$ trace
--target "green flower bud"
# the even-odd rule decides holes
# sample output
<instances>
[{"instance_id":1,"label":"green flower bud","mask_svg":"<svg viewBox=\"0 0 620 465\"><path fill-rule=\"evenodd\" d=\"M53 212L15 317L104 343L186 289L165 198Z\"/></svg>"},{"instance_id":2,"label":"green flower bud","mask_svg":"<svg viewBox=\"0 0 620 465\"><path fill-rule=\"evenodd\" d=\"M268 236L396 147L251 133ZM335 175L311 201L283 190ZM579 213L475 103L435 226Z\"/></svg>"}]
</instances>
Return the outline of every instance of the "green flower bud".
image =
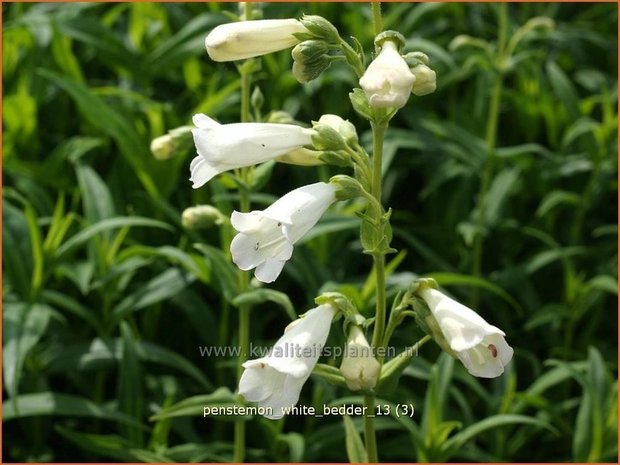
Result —
<instances>
[{"instance_id":1,"label":"green flower bud","mask_svg":"<svg viewBox=\"0 0 620 465\"><path fill-rule=\"evenodd\" d=\"M191 131L192 127L188 126L183 126L169 131L168 133L152 140L150 148L154 158L158 160L166 160L171 158L178 154L187 150L191 147L193 141Z\"/></svg>"},{"instance_id":2,"label":"green flower bud","mask_svg":"<svg viewBox=\"0 0 620 465\"><path fill-rule=\"evenodd\" d=\"M303 147L287 153L276 158L277 163L278 162L302 166L315 166L325 164L321 157L324 152L311 150Z\"/></svg>"},{"instance_id":3,"label":"green flower bud","mask_svg":"<svg viewBox=\"0 0 620 465\"><path fill-rule=\"evenodd\" d=\"M305 28L316 38L325 40L331 43L339 43L340 39L340 36L335 26L323 17L315 15L304 15L300 21Z\"/></svg>"},{"instance_id":4,"label":"green flower bud","mask_svg":"<svg viewBox=\"0 0 620 465\"><path fill-rule=\"evenodd\" d=\"M182 223L185 228L194 230L207 229L215 225L218 226L228 221L228 218L215 207L210 205L197 205L199 206L190 207L185 209L182 214Z\"/></svg>"},{"instance_id":5,"label":"green flower bud","mask_svg":"<svg viewBox=\"0 0 620 465\"><path fill-rule=\"evenodd\" d=\"M319 150L323 150L336 151L346 149L347 145L344 139L337 129L326 123L320 120L317 122L313 122L313 128L316 134L312 136L312 141L315 148Z\"/></svg>"},{"instance_id":6,"label":"green flower bud","mask_svg":"<svg viewBox=\"0 0 620 465\"><path fill-rule=\"evenodd\" d=\"M293 49L291 55L294 60L304 62L309 60L313 60L321 56L329 53L329 48L327 43L322 40L307 40L296 45Z\"/></svg>"},{"instance_id":7,"label":"green flower bud","mask_svg":"<svg viewBox=\"0 0 620 465\"><path fill-rule=\"evenodd\" d=\"M251 97L251 104L253 109L257 111L261 109L264 103L264 97L259 87L257 86L256 86L253 91Z\"/></svg>"},{"instance_id":8,"label":"green flower bud","mask_svg":"<svg viewBox=\"0 0 620 465\"><path fill-rule=\"evenodd\" d=\"M355 179L349 176L345 175L337 175L330 178L329 183L337 186L336 197L339 201L343 200L347 200L363 196L363 188L359 182Z\"/></svg>"},{"instance_id":9,"label":"green flower bud","mask_svg":"<svg viewBox=\"0 0 620 465\"><path fill-rule=\"evenodd\" d=\"M305 83L315 79L332 64L328 55L321 55L316 58L310 59L295 60L292 69L293 74L299 83Z\"/></svg>"}]
</instances>

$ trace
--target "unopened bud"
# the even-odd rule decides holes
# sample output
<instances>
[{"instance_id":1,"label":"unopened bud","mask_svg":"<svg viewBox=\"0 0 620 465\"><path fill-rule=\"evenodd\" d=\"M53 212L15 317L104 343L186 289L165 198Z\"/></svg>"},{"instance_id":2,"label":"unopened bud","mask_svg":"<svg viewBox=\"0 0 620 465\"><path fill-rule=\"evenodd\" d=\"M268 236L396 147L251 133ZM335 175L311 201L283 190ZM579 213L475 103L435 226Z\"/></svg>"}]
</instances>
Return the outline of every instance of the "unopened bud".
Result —
<instances>
[{"instance_id":1,"label":"unopened bud","mask_svg":"<svg viewBox=\"0 0 620 465\"><path fill-rule=\"evenodd\" d=\"M359 197L363 195L363 188L359 182L355 179L349 176L345 175L338 175L331 177L329 182L337 186L336 197L339 201L343 200L347 200Z\"/></svg>"},{"instance_id":2,"label":"unopened bud","mask_svg":"<svg viewBox=\"0 0 620 465\"><path fill-rule=\"evenodd\" d=\"M188 150L191 146L193 142L191 131L192 127L190 126L183 126L169 131L168 133L152 140L150 148L154 158L158 160L166 160L171 158L181 152Z\"/></svg>"},{"instance_id":3,"label":"unopened bud","mask_svg":"<svg viewBox=\"0 0 620 465\"><path fill-rule=\"evenodd\" d=\"M347 385L353 391L373 389L377 382L381 367L379 362L375 359L370 346L360 327L352 325L349 335L346 346L345 352L340 369Z\"/></svg>"},{"instance_id":4,"label":"unopened bud","mask_svg":"<svg viewBox=\"0 0 620 465\"><path fill-rule=\"evenodd\" d=\"M420 64L410 69L412 73L416 78L412 88L412 93L417 96L421 96L429 94L436 90L436 72L424 64Z\"/></svg>"},{"instance_id":5,"label":"unopened bud","mask_svg":"<svg viewBox=\"0 0 620 465\"><path fill-rule=\"evenodd\" d=\"M194 230L203 229L207 229L215 225L222 225L228 218L215 207L210 205L197 205L199 206L190 207L185 209L182 214L182 224L185 228Z\"/></svg>"},{"instance_id":6,"label":"unopened bud","mask_svg":"<svg viewBox=\"0 0 620 465\"><path fill-rule=\"evenodd\" d=\"M324 41L320 40L307 40L296 45L293 49L291 54L293 59L296 61L302 61L312 60L324 55L328 54L329 50L328 44Z\"/></svg>"},{"instance_id":7,"label":"unopened bud","mask_svg":"<svg viewBox=\"0 0 620 465\"><path fill-rule=\"evenodd\" d=\"M292 69L293 74L297 81L301 83L305 83L315 79L332 64L328 55L321 55L312 59L303 59L294 61Z\"/></svg>"},{"instance_id":8,"label":"unopened bud","mask_svg":"<svg viewBox=\"0 0 620 465\"><path fill-rule=\"evenodd\" d=\"M277 163L278 162L302 166L314 166L321 165L325 163L321 158L322 153L324 152L312 150L302 147L287 153L276 158Z\"/></svg>"},{"instance_id":9,"label":"unopened bud","mask_svg":"<svg viewBox=\"0 0 620 465\"><path fill-rule=\"evenodd\" d=\"M323 39L331 43L339 43L340 39L338 31L333 24L321 16L315 15L304 15L300 21L307 30L317 39Z\"/></svg>"}]
</instances>

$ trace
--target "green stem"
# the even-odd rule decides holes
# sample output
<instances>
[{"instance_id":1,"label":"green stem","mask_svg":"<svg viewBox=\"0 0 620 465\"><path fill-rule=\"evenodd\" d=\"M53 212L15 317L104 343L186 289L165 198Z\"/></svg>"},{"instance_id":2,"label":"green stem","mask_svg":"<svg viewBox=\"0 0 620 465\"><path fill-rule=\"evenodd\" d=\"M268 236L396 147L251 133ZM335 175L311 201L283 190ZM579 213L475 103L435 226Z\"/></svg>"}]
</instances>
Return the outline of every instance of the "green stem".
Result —
<instances>
[{"instance_id":1,"label":"green stem","mask_svg":"<svg viewBox=\"0 0 620 465\"><path fill-rule=\"evenodd\" d=\"M376 310L374 328L372 343L375 348L383 346L383 337L385 329L386 306L385 295L385 257L383 253L373 254L375 272L376 292ZM373 137L373 164L372 195L375 200L377 205L380 206L382 199L382 164L383 142L386 126L372 122L371 122ZM375 208L371 209L375 214L377 223L381 222L382 211Z\"/></svg>"},{"instance_id":2,"label":"green stem","mask_svg":"<svg viewBox=\"0 0 620 465\"><path fill-rule=\"evenodd\" d=\"M506 59L504 55L508 18L507 3L498 4L499 12L499 20L498 43L496 61L496 77L492 91L485 136L485 141L487 149L487 153L478 196L478 212L476 220L475 236L473 248L472 275L479 278L482 273L482 262L484 237L483 230L485 226L486 206L487 194L494 175L496 142L501 96L503 90L504 68ZM473 287L471 305L475 308L479 303L479 288Z\"/></svg>"},{"instance_id":3,"label":"green stem","mask_svg":"<svg viewBox=\"0 0 620 465\"><path fill-rule=\"evenodd\" d=\"M249 339L250 313L251 307L247 305L241 305L239 309L238 343L240 348L240 355L238 359L237 372L237 378L240 379L243 372L242 365L249 354ZM250 98L251 76L250 72L244 71L241 75L241 122L248 122L250 119ZM233 462L240 463L244 461L245 457L245 421L236 421L234 427L234 445ZM240 212L246 212L250 211L250 199L249 192L244 188L239 188L240 206ZM239 293L246 292L249 287L249 273L241 270L239 272ZM252 14L252 6L251 2L244 2L244 7L243 20L251 20ZM244 167L241 171L243 181L247 186L248 176L248 169ZM240 394L238 401L243 402Z\"/></svg>"},{"instance_id":4,"label":"green stem","mask_svg":"<svg viewBox=\"0 0 620 465\"><path fill-rule=\"evenodd\" d=\"M383 347L384 339L386 312L385 281L385 255L380 252L373 254L375 277L376 301L376 309L372 343L373 349ZM377 225L381 221L383 212L381 208L382 188L382 167L383 141L386 128L385 124L371 122L373 137L373 146L372 163L373 167L371 193L376 205L369 208L374 214ZM374 463L378 462L378 456L375 426L375 396L367 395L363 398L366 406L364 417L364 429L366 450L369 462ZM382 357L378 357L380 363L382 363ZM375 7L373 3L373 12Z\"/></svg>"},{"instance_id":5,"label":"green stem","mask_svg":"<svg viewBox=\"0 0 620 465\"><path fill-rule=\"evenodd\" d=\"M375 36L382 32L383 30L381 10L381 2L371 2L372 7L373 25L374 34Z\"/></svg>"},{"instance_id":6,"label":"green stem","mask_svg":"<svg viewBox=\"0 0 620 465\"><path fill-rule=\"evenodd\" d=\"M377 463L378 461L377 445L374 420L375 404L375 395L365 395L364 400L365 411L364 418L364 432L366 449L368 461L370 463Z\"/></svg>"}]
</instances>

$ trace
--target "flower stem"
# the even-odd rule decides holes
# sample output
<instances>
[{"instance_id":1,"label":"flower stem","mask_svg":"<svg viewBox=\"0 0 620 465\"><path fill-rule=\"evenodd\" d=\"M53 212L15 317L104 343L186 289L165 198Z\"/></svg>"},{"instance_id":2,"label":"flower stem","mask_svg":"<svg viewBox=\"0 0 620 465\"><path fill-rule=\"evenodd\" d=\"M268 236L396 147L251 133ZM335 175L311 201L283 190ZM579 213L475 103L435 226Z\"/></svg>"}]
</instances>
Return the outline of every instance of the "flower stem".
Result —
<instances>
[{"instance_id":1,"label":"flower stem","mask_svg":"<svg viewBox=\"0 0 620 465\"><path fill-rule=\"evenodd\" d=\"M365 395L364 400L365 411L364 418L364 431L365 443L368 461L370 463L377 463L378 461L377 445L374 420L375 404L375 395Z\"/></svg>"},{"instance_id":2,"label":"flower stem","mask_svg":"<svg viewBox=\"0 0 620 465\"><path fill-rule=\"evenodd\" d=\"M381 10L381 3L377 1L378 2L371 2L372 10L373 22L373 26L374 34L377 35L383 31L382 19Z\"/></svg>"},{"instance_id":3,"label":"flower stem","mask_svg":"<svg viewBox=\"0 0 620 465\"><path fill-rule=\"evenodd\" d=\"M473 249L472 270L472 276L481 277L484 235L483 231L485 224L487 194L494 174L497 130L503 84L505 59L504 52L506 44L506 37L508 18L507 3L498 4L499 13L498 43L496 61L496 77L493 85L485 135L485 141L487 148L487 153L478 196L478 208ZM471 306L475 309L479 303L479 287L473 287Z\"/></svg>"},{"instance_id":4,"label":"flower stem","mask_svg":"<svg viewBox=\"0 0 620 465\"><path fill-rule=\"evenodd\" d=\"M383 346L385 327L386 309L385 286L385 254L380 251L373 254L375 276L376 308L372 345L375 350ZM376 224L380 224L383 212L381 208L382 186L382 167L383 141L386 128L386 124L371 122L373 137L373 144L372 165L373 165L371 194L377 206L369 210L374 213ZM375 395L365 395L364 402L366 407L364 417L364 430L366 450L369 462L374 463L378 462L378 453L374 420L375 412ZM382 357L378 357L379 362L382 363Z\"/></svg>"},{"instance_id":5,"label":"flower stem","mask_svg":"<svg viewBox=\"0 0 620 465\"><path fill-rule=\"evenodd\" d=\"M240 353L237 366L237 379L239 380L243 372L243 364L249 353L249 346L250 306L244 304L239 307L238 336L238 342L240 349ZM250 119L250 99L251 73L245 70L241 71L241 122L248 122ZM234 445L233 462L240 463L244 461L245 457L245 421L240 420L235 422L234 429ZM241 213L250 211L250 196L246 187L248 184L248 168L243 168L241 171L244 186L239 189L239 203ZM239 270L239 294L246 292L249 287L249 274L245 271ZM252 2L245 2L243 5L243 20L251 20L252 16ZM243 398L238 394L238 402L244 402Z\"/></svg>"},{"instance_id":6,"label":"flower stem","mask_svg":"<svg viewBox=\"0 0 620 465\"><path fill-rule=\"evenodd\" d=\"M372 340L373 347L377 348L383 345L383 334L385 330L386 305L385 296L385 256L382 252L373 254L375 272L376 294L376 310L373 337ZM372 123L373 143L373 168L372 195L376 201L377 205L381 206L382 188L382 164L383 142L386 126L378 123ZM378 223L381 221L382 211L375 208L374 210L376 217L374 220Z\"/></svg>"}]
</instances>

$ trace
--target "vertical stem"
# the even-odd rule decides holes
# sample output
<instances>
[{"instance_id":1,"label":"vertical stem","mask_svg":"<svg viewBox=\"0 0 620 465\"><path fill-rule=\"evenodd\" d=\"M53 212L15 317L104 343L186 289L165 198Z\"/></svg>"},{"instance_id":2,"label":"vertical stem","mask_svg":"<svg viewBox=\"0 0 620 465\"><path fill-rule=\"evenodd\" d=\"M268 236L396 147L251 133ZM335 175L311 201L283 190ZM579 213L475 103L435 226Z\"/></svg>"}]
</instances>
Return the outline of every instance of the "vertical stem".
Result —
<instances>
[{"instance_id":1,"label":"vertical stem","mask_svg":"<svg viewBox=\"0 0 620 465\"><path fill-rule=\"evenodd\" d=\"M386 312L385 281L385 254L376 252L373 257L375 275L376 301L376 309L372 345L375 350L383 347L384 339ZM381 205L382 195L382 165L383 143L386 125L381 123L371 122L373 137L373 153L372 196L377 200L377 205ZM375 395L365 395L364 400L365 408L364 423L364 430L366 450L369 462L374 463L378 462L378 453L374 420L375 408ZM379 222L383 213L380 209L374 212L375 221ZM382 351L378 351L378 359L382 363ZM373 11L375 5L373 2Z\"/></svg>"},{"instance_id":2,"label":"vertical stem","mask_svg":"<svg viewBox=\"0 0 620 465\"><path fill-rule=\"evenodd\" d=\"M249 354L249 342L250 308L248 305L240 305L239 310L238 342L240 349L240 353L237 366L237 379L239 380L243 372L242 365ZM250 96L251 74L244 70L241 74L241 122L248 122L250 119ZM233 462L240 463L244 461L245 457L245 421L240 420L235 422L234 429L234 447ZM244 187L239 189L240 212L246 212L250 211L250 201L249 192ZM249 273L239 269L239 294L247 291L249 284ZM252 20L252 6L251 2L243 2L243 20ZM246 183L248 176L248 167L241 170L242 180ZM242 397L238 400L243 401Z\"/></svg>"},{"instance_id":3,"label":"vertical stem","mask_svg":"<svg viewBox=\"0 0 620 465\"><path fill-rule=\"evenodd\" d=\"M374 34L377 35L382 32L383 28L382 24L381 7L381 3L378 1L371 2L373 19L373 26Z\"/></svg>"},{"instance_id":4,"label":"vertical stem","mask_svg":"<svg viewBox=\"0 0 620 465\"><path fill-rule=\"evenodd\" d=\"M506 45L506 38L508 18L508 7L506 3L498 4L499 12L499 18L498 39L496 61L496 77L492 91L485 135L485 141L487 148L487 153L478 196L478 211L473 249L472 276L481 277L484 235L482 231L485 227L486 199L494 173L496 141L501 96L503 89L504 67L506 58L504 52ZM479 303L479 288L473 287L471 306L475 308Z\"/></svg>"}]
</instances>

